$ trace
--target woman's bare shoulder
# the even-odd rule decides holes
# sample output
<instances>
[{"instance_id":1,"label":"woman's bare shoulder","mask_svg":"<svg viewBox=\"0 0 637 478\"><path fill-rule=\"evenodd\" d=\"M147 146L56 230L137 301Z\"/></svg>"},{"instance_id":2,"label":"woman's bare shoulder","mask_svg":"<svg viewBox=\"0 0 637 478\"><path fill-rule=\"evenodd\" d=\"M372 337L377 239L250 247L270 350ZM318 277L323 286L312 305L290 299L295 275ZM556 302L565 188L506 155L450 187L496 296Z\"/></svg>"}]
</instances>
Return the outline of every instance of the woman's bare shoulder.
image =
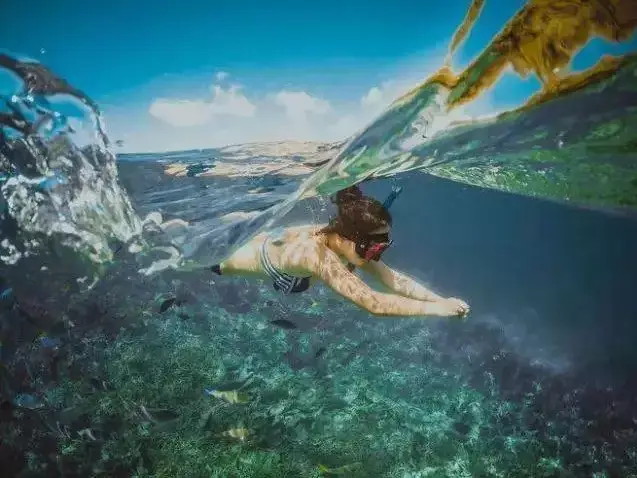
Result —
<instances>
[{"instance_id":1,"label":"woman's bare shoulder","mask_svg":"<svg viewBox=\"0 0 637 478\"><path fill-rule=\"evenodd\" d=\"M325 247L324 239L315 233L320 230L321 226L312 224L310 225L299 225L291 226L285 229L280 240L271 242L273 255L278 254L279 264L286 272L293 274L305 274L313 269L313 264L318 261L323 254L323 250Z\"/></svg>"},{"instance_id":2,"label":"woman's bare shoulder","mask_svg":"<svg viewBox=\"0 0 637 478\"><path fill-rule=\"evenodd\" d=\"M293 243L322 243L321 236L317 233L325 226L320 224L308 224L306 225L299 225L289 226L283 229L284 230L279 229L277 234L278 242L289 245Z\"/></svg>"},{"instance_id":3,"label":"woman's bare shoulder","mask_svg":"<svg viewBox=\"0 0 637 478\"><path fill-rule=\"evenodd\" d=\"M248 243L252 246L256 244L260 246L267 237L271 244L275 246L289 245L293 243L303 242L306 243L324 243L317 233L326 225L324 224L304 224L285 227L278 227L268 231L262 232L253 237Z\"/></svg>"},{"instance_id":4,"label":"woman's bare shoulder","mask_svg":"<svg viewBox=\"0 0 637 478\"><path fill-rule=\"evenodd\" d=\"M328 224L302 224L300 225L290 226L286 228L287 232L301 234L306 233L311 234L315 234L325 227Z\"/></svg>"}]
</instances>

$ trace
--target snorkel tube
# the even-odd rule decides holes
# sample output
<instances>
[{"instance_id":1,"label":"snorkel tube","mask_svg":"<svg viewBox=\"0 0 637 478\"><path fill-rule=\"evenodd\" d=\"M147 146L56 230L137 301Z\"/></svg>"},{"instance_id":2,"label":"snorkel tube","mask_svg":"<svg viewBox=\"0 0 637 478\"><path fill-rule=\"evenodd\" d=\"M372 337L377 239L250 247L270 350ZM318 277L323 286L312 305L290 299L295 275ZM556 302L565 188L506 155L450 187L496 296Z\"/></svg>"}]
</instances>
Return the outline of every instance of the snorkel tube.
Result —
<instances>
[{"instance_id":1,"label":"snorkel tube","mask_svg":"<svg viewBox=\"0 0 637 478\"><path fill-rule=\"evenodd\" d=\"M401 193L403 188L400 186L392 186L392 191L388 196L383 203L383 207L388 210L389 210L394 201L396 200Z\"/></svg>"}]
</instances>

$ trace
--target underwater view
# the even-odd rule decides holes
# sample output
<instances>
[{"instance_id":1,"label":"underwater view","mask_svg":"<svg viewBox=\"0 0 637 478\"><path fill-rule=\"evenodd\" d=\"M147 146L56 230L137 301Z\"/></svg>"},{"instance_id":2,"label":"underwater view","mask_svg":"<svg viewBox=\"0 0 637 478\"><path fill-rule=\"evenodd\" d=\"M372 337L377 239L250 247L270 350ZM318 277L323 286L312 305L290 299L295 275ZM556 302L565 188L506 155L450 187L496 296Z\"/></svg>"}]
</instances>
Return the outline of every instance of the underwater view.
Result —
<instances>
[{"instance_id":1,"label":"underwater view","mask_svg":"<svg viewBox=\"0 0 637 478\"><path fill-rule=\"evenodd\" d=\"M16 2L0 7L11 20L0 34L0 476L5 477L387 477L391 478L550 477L637 478L637 137L637 10L633 0L454 0L445 5L325 5L300 13L279 5L257 6L236 24L239 6L148 10L131 4L42 6L28 12ZM379 80L379 70L393 70L408 55L427 65L398 80ZM257 80L244 88L225 69ZM138 28L117 30L117 21L139 22ZM362 22L369 26L367 44L360 39Z\"/></svg>"}]
</instances>

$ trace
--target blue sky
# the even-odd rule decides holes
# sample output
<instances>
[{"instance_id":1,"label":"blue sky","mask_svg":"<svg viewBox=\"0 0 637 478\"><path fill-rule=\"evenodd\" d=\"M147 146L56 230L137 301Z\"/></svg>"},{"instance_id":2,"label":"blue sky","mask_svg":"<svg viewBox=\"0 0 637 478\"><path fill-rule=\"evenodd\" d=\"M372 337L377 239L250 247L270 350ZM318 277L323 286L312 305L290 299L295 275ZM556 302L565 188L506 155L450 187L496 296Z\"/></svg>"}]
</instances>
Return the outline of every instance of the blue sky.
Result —
<instances>
[{"instance_id":1,"label":"blue sky","mask_svg":"<svg viewBox=\"0 0 637 478\"><path fill-rule=\"evenodd\" d=\"M127 150L155 151L220 145L239 142L288 139L333 140L348 136L372 118L397 95L440 67L450 36L465 13L469 0L446 0L442 2L406 1L323 0L319 2L231 1L130 2L115 0L104 3L70 0L61 3L40 1L36 9L15 0L3 1L3 27L0 33L0 48L42 61L102 105L112 138L125 140ZM477 55L524 2L520 0L487 0L484 13L454 59L454 66L461 68ZM481 113L518 105L539 87L534 77L523 81L510 74L468 112ZM575 68L584 68L596 62L603 53L618 53L637 48L635 38L626 45L608 45L595 40L576 58Z\"/></svg>"}]
</instances>

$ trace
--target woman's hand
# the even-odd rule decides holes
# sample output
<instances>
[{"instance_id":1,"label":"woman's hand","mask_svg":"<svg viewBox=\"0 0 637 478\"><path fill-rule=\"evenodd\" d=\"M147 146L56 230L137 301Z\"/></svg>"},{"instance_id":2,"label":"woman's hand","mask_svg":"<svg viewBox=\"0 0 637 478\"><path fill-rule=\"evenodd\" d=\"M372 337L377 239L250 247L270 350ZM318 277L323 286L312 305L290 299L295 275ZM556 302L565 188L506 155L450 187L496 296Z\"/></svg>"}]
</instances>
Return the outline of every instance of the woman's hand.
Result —
<instances>
[{"instance_id":1,"label":"woman's hand","mask_svg":"<svg viewBox=\"0 0 637 478\"><path fill-rule=\"evenodd\" d=\"M462 300L454 297L445 299L445 308L448 312L447 316L452 317L456 317L462 319L466 318L470 312L470 308L468 304Z\"/></svg>"},{"instance_id":2,"label":"woman's hand","mask_svg":"<svg viewBox=\"0 0 637 478\"><path fill-rule=\"evenodd\" d=\"M467 303L457 298L447 298L434 301L428 301L422 302L424 306L424 311L423 316L432 316L456 318L464 319L469 314L470 308Z\"/></svg>"}]
</instances>

